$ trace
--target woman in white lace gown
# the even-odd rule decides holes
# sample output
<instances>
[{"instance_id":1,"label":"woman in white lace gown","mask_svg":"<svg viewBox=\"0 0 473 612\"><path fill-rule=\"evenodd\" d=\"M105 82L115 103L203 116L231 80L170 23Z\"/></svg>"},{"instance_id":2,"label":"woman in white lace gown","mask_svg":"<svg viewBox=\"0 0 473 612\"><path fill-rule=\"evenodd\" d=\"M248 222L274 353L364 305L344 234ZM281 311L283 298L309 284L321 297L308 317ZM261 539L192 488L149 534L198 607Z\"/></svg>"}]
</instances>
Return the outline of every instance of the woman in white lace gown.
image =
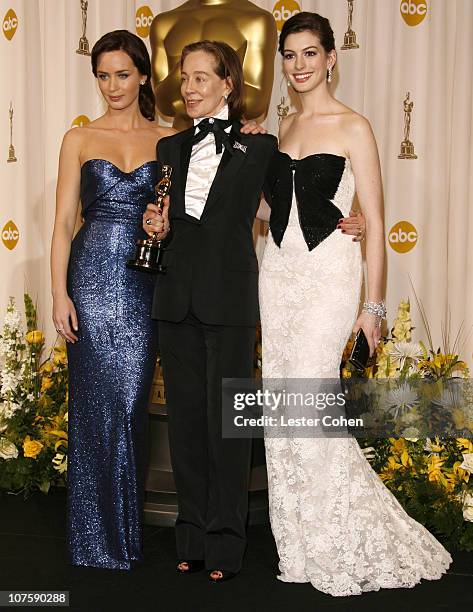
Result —
<instances>
[{"instance_id":1,"label":"woman in white lace gown","mask_svg":"<svg viewBox=\"0 0 473 612\"><path fill-rule=\"evenodd\" d=\"M341 355L352 330L363 328L372 353L380 337L384 243L381 178L376 145L368 121L333 98L327 85L337 57L330 22L314 13L300 13L286 22L279 41L287 80L300 97L301 111L287 117L280 128L280 152L274 160L268 182L267 196L271 203L270 231L260 272L260 296L263 348L263 378L338 378ZM354 438L280 438L267 436L265 440L267 462L271 524L279 555L280 580L287 582L310 582L318 590L339 597L382 588L412 587L422 579L439 579L451 562L451 557L441 544L421 525L408 516L371 467ZM356 189L366 221L367 288L368 304L357 318L363 273L360 245L337 230L338 220L348 213Z\"/></svg>"}]
</instances>

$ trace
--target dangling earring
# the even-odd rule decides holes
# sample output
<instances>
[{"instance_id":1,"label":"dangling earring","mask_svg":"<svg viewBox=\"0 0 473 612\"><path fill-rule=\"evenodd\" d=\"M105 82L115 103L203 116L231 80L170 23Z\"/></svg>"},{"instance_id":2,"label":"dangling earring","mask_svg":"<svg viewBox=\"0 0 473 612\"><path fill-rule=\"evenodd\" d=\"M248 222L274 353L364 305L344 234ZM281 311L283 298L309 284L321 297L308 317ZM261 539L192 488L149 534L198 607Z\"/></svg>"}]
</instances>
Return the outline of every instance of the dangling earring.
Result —
<instances>
[{"instance_id":1,"label":"dangling earring","mask_svg":"<svg viewBox=\"0 0 473 612\"><path fill-rule=\"evenodd\" d=\"M332 68L331 65L328 69L328 73L327 80L329 83L332 81Z\"/></svg>"},{"instance_id":2,"label":"dangling earring","mask_svg":"<svg viewBox=\"0 0 473 612\"><path fill-rule=\"evenodd\" d=\"M290 108L290 107L286 102L286 97L283 93L282 88L283 79L281 79L280 84L281 100L279 105L277 105L278 122L280 123L282 119L288 115ZM288 80L287 82L287 86L290 87L290 84Z\"/></svg>"}]
</instances>

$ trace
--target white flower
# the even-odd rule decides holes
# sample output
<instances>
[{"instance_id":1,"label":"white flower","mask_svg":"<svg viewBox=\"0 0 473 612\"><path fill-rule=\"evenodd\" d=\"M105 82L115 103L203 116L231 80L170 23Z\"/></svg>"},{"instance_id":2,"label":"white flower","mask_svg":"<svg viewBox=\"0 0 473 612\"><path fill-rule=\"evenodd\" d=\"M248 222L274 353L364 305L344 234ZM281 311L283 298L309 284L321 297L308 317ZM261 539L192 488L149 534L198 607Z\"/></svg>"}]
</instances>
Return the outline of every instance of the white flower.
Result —
<instances>
[{"instance_id":1,"label":"white flower","mask_svg":"<svg viewBox=\"0 0 473 612\"><path fill-rule=\"evenodd\" d=\"M416 443L419 438L419 431L414 427L407 427L402 433L402 437L411 442Z\"/></svg>"},{"instance_id":2,"label":"white flower","mask_svg":"<svg viewBox=\"0 0 473 612\"><path fill-rule=\"evenodd\" d=\"M429 438L427 438L425 443L424 450L428 452L430 456L434 455L438 455L442 449L443 448L438 438L437 438L433 441Z\"/></svg>"},{"instance_id":3,"label":"white flower","mask_svg":"<svg viewBox=\"0 0 473 612\"><path fill-rule=\"evenodd\" d=\"M461 465L459 467L465 470L471 474L473 474L473 453L463 453L463 461Z\"/></svg>"},{"instance_id":4,"label":"white flower","mask_svg":"<svg viewBox=\"0 0 473 612\"><path fill-rule=\"evenodd\" d=\"M412 426L412 424L421 419L421 417L418 413L412 412L407 412L409 413L405 413L402 417L402 423L407 426Z\"/></svg>"},{"instance_id":5,"label":"white flower","mask_svg":"<svg viewBox=\"0 0 473 612\"><path fill-rule=\"evenodd\" d=\"M443 389L441 394L436 397L432 398L432 402L445 410L450 411L457 408L463 409L463 393L462 386L454 379L449 382L448 386Z\"/></svg>"},{"instance_id":6,"label":"white flower","mask_svg":"<svg viewBox=\"0 0 473 612\"><path fill-rule=\"evenodd\" d=\"M8 426L6 422L7 420L7 416L6 418L7 411L4 403L0 404L0 433L2 433L6 430Z\"/></svg>"},{"instance_id":7,"label":"white flower","mask_svg":"<svg viewBox=\"0 0 473 612\"><path fill-rule=\"evenodd\" d=\"M419 399L418 394L407 384L405 383L400 386L392 390L388 393L386 398L387 410L396 418L414 409L419 403Z\"/></svg>"},{"instance_id":8,"label":"white flower","mask_svg":"<svg viewBox=\"0 0 473 612\"><path fill-rule=\"evenodd\" d=\"M375 449L372 447L365 447L367 448L363 448L362 451L366 459L373 459L375 456Z\"/></svg>"},{"instance_id":9,"label":"white flower","mask_svg":"<svg viewBox=\"0 0 473 612\"><path fill-rule=\"evenodd\" d=\"M422 356L423 354L422 348L420 344L416 342L397 341L393 343L389 351L389 353L392 362L398 365L399 369L403 368L406 359L411 360L409 371L411 372L415 371L415 366Z\"/></svg>"},{"instance_id":10,"label":"white flower","mask_svg":"<svg viewBox=\"0 0 473 612\"><path fill-rule=\"evenodd\" d=\"M55 457L52 460L53 466L55 470L62 474L63 473L67 471L67 456L62 453L56 453Z\"/></svg>"},{"instance_id":11,"label":"white flower","mask_svg":"<svg viewBox=\"0 0 473 612\"><path fill-rule=\"evenodd\" d=\"M0 420L7 420L11 418L17 411L21 409L20 405L14 402L6 401L0 405Z\"/></svg>"},{"instance_id":12,"label":"white flower","mask_svg":"<svg viewBox=\"0 0 473 612\"><path fill-rule=\"evenodd\" d=\"M463 498L463 516L466 521L473 522L473 493L469 492L465 492Z\"/></svg>"},{"instance_id":13,"label":"white flower","mask_svg":"<svg viewBox=\"0 0 473 612\"><path fill-rule=\"evenodd\" d=\"M5 460L16 459L18 456L18 450L15 445L6 438L0 438L0 458Z\"/></svg>"}]
</instances>

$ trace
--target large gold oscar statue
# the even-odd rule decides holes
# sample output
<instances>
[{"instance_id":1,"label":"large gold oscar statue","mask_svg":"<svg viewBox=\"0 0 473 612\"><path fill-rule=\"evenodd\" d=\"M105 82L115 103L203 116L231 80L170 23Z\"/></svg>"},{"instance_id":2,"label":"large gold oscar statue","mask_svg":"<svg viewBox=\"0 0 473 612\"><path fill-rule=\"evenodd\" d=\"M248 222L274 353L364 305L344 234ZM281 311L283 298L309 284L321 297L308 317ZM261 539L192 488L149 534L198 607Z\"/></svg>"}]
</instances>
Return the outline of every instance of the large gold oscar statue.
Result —
<instances>
[{"instance_id":1,"label":"large gold oscar statue","mask_svg":"<svg viewBox=\"0 0 473 612\"><path fill-rule=\"evenodd\" d=\"M246 119L263 119L266 115L270 101L273 82L274 62L277 40L277 29L273 15L257 6L248 0L189 0L178 7L156 16L151 25L150 38L152 58L153 82L157 99L157 109L164 118L173 122L173 126L179 130L189 127L192 123L187 116L180 92L180 57L183 47L190 43L206 39L224 41L236 50L242 62L246 89Z\"/></svg>"}]
</instances>

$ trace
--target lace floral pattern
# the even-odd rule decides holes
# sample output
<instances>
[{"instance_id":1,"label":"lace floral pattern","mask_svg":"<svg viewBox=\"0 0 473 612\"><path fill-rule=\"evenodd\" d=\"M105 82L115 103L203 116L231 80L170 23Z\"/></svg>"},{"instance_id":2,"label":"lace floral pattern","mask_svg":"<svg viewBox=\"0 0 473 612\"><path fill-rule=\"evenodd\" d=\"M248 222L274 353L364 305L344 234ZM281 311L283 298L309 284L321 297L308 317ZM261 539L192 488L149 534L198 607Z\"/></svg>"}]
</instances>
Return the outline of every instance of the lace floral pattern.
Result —
<instances>
[{"instance_id":1,"label":"lace floral pattern","mask_svg":"<svg viewBox=\"0 0 473 612\"><path fill-rule=\"evenodd\" d=\"M383 588L412 587L422 579L439 579L451 562L451 556L424 527L409 517L371 467L354 439L315 438L272 438L265 439L271 524L279 555L280 580L287 582L309 582L320 591L336 596L346 596ZM362 275L360 245L336 230L309 253L299 225L296 202L294 197L289 222L280 248L268 237L260 274L260 296L263 348L263 378L338 378L341 356L357 316ZM354 193L354 177L347 159L344 171L333 203L347 216Z\"/></svg>"}]
</instances>

